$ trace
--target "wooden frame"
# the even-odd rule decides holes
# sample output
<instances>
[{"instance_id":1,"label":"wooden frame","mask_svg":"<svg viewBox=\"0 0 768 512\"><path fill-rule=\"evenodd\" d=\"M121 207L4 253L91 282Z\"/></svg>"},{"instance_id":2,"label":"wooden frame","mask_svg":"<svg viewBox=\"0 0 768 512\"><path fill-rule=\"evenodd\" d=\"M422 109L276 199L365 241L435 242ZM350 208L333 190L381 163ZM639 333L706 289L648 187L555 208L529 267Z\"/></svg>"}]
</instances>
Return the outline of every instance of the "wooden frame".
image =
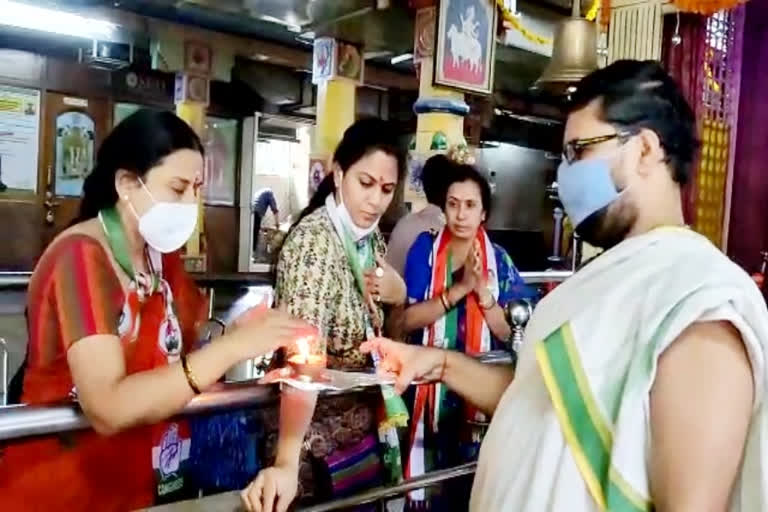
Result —
<instances>
[{"instance_id":1,"label":"wooden frame","mask_svg":"<svg viewBox=\"0 0 768 512\"><path fill-rule=\"evenodd\" d=\"M433 84L481 94L491 94L493 90L497 18L496 4L487 0L440 0L438 5L434 57Z\"/></svg>"}]
</instances>

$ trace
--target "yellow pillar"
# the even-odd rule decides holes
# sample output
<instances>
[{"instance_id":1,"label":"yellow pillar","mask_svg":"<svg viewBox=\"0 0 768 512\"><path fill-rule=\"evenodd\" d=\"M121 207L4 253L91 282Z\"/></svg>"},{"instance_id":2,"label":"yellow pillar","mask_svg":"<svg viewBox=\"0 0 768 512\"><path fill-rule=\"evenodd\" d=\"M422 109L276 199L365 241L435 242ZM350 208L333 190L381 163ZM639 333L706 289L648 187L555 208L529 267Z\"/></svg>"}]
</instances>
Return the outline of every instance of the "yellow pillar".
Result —
<instances>
[{"instance_id":1,"label":"yellow pillar","mask_svg":"<svg viewBox=\"0 0 768 512\"><path fill-rule=\"evenodd\" d=\"M344 132L355 120L355 112L356 84L346 80L331 80L322 81L318 86L315 135L313 143L313 154L330 158L343 136Z\"/></svg>"},{"instance_id":2,"label":"yellow pillar","mask_svg":"<svg viewBox=\"0 0 768 512\"><path fill-rule=\"evenodd\" d=\"M205 248L203 243L204 237L204 212L202 194L198 196L198 220L195 231L186 244L184 256L185 266L188 271L197 272L204 272L207 270L206 265ZM204 137L207 101L194 101L183 97L177 98L176 107L176 112L177 116L189 124L202 140Z\"/></svg>"},{"instance_id":3,"label":"yellow pillar","mask_svg":"<svg viewBox=\"0 0 768 512\"><path fill-rule=\"evenodd\" d=\"M469 106L465 103L463 92L433 85L434 61L430 54L434 49L427 49L418 62L420 69L419 97L413 108L417 116L417 128L415 144L412 148L412 161L423 164L430 157L439 153L446 153L449 149L466 145L464 134L464 118L469 112ZM405 201L411 203L411 211L418 211L428 204L421 190L414 190L410 185L415 182L409 178L405 193ZM434 18L429 22L415 28L417 32L434 32Z\"/></svg>"},{"instance_id":4,"label":"yellow pillar","mask_svg":"<svg viewBox=\"0 0 768 512\"><path fill-rule=\"evenodd\" d=\"M464 116L453 113L431 111L417 114L416 152L420 155L429 155L444 152L450 147L464 143ZM419 102L424 103L428 106L431 100L449 101L457 106L464 103L464 94L458 91L433 85L434 62L430 57L421 61L419 92ZM447 148L440 147L439 136L441 132L446 138Z\"/></svg>"},{"instance_id":5,"label":"yellow pillar","mask_svg":"<svg viewBox=\"0 0 768 512\"><path fill-rule=\"evenodd\" d=\"M356 102L356 88L362 75L363 62L361 57L359 72L353 78L340 75L338 67L338 54L341 43L328 38L322 38L315 41L315 55L313 65L313 80L317 85L316 122L312 142L310 158L310 195L315 189L324 176L330 171L332 156L346 129L355 122ZM322 53L328 60L319 59Z\"/></svg>"}]
</instances>

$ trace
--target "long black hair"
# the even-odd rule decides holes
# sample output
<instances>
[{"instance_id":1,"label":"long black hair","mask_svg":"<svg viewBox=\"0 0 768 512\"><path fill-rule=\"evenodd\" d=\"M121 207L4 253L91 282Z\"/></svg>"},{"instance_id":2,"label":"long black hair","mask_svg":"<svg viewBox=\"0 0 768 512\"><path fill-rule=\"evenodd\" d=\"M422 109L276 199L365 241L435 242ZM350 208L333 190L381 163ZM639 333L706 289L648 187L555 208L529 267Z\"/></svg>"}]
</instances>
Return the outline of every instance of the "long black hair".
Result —
<instances>
[{"instance_id":1,"label":"long black hair","mask_svg":"<svg viewBox=\"0 0 768 512\"><path fill-rule=\"evenodd\" d=\"M406 151L399 142L397 133L390 123L377 118L364 118L356 122L346 130L341 141L334 152L333 161L344 173L362 158L376 151L381 151L395 158L397 162L398 172L398 182L402 181L406 168ZM329 172L319 185L317 190L310 200L309 204L301 213L291 230L304 218L319 208L325 205L326 198L336 191L332 172Z\"/></svg>"},{"instance_id":2,"label":"long black hair","mask_svg":"<svg viewBox=\"0 0 768 512\"><path fill-rule=\"evenodd\" d=\"M115 185L115 174L121 169L135 173L138 177L142 177L151 169L160 164L163 159L177 150L188 149L204 153L200 139L188 124L171 112L145 109L140 109L119 123L103 141L97 153L95 166L84 182L82 197L79 213L73 224L96 217L101 210L115 205L119 199Z\"/></svg>"},{"instance_id":3,"label":"long black hair","mask_svg":"<svg viewBox=\"0 0 768 512\"><path fill-rule=\"evenodd\" d=\"M421 178L423 188L427 201L431 204L438 206L443 206L446 192L450 175L455 165L445 154L437 154L426 160L422 169Z\"/></svg>"},{"instance_id":4,"label":"long black hair","mask_svg":"<svg viewBox=\"0 0 768 512\"><path fill-rule=\"evenodd\" d=\"M581 109L593 101L600 99L600 119L619 127L634 129L645 128L656 133L664 150L674 181L683 186L690 180L692 164L700 144L696 137L695 115L676 81L655 61L619 60L586 76L577 86L577 90L573 93L569 107L570 112Z\"/></svg>"}]
</instances>

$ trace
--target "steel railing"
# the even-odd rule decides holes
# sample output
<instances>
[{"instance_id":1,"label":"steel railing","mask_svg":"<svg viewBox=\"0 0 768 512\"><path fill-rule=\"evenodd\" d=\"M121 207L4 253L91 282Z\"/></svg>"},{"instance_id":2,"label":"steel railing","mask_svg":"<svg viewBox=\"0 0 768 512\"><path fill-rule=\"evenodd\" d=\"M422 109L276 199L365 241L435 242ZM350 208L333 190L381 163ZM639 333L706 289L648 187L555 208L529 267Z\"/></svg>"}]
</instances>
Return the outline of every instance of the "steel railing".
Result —
<instances>
[{"instance_id":1,"label":"steel railing","mask_svg":"<svg viewBox=\"0 0 768 512\"><path fill-rule=\"evenodd\" d=\"M339 499L316 505L298 508L296 512L328 512L338 510L349 510L350 507L379 502L401 496L411 491L439 485L446 481L475 474L477 463L473 462L443 470L433 471L394 485L377 487L352 496ZM239 491L231 491L215 495L204 497L197 500L180 502L150 508L145 512L185 512L189 510L228 510L237 511L241 510L241 500Z\"/></svg>"},{"instance_id":2,"label":"steel railing","mask_svg":"<svg viewBox=\"0 0 768 512\"><path fill-rule=\"evenodd\" d=\"M567 271L529 271L520 273L521 277L529 284L536 284L554 282L562 282L574 274L569 270ZM0 290L5 289L23 289L27 287L32 273L27 272L0 272ZM254 277L251 273L239 279L237 275L232 275L220 281L228 283L238 282L244 284L264 284L264 277ZM219 280L205 276L201 276L200 279L209 285L218 282Z\"/></svg>"},{"instance_id":3,"label":"steel railing","mask_svg":"<svg viewBox=\"0 0 768 512\"><path fill-rule=\"evenodd\" d=\"M76 402L55 405L41 406L15 405L0 408L0 440L5 440L91 428L89 422ZM275 387L244 383L242 384L221 384L218 388L195 396L182 411L181 415L187 415L242 407L261 406L276 402L279 395Z\"/></svg>"},{"instance_id":4,"label":"steel railing","mask_svg":"<svg viewBox=\"0 0 768 512\"><path fill-rule=\"evenodd\" d=\"M26 288L29 282L31 276L31 272L0 272L0 289L13 289Z\"/></svg>"},{"instance_id":5,"label":"steel railing","mask_svg":"<svg viewBox=\"0 0 768 512\"><path fill-rule=\"evenodd\" d=\"M39 406L19 405L0 407L0 441L18 438L77 430L88 429L91 425L75 401L56 405ZM262 407L275 402L279 396L276 386L259 385L255 380L250 382L218 384L215 388L194 397L182 411L180 415L189 415L222 410L251 407ZM477 359L486 364L510 364L513 360L509 353L502 351L493 351L481 355ZM329 396L358 391L361 389L350 389L342 391L324 391L320 395Z\"/></svg>"},{"instance_id":6,"label":"steel railing","mask_svg":"<svg viewBox=\"0 0 768 512\"><path fill-rule=\"evenodd\" d=\"M1 365L2 371L2 382L0 383L2 386L2 398L0 401L0 405L6 406L8 400L9 374L9 351L8 346L4 338L0 338Z\"/></svg>"},{"instance_id":7,"label":"steel railing","mask_svg":"<svg viewBox=\"0 0 768 512\"><path fill-rule=\"evenodd\" d=\"M443 470L429 472L425 474L392 486L384 486L365 491L353 496L339 499L309 507L299 509L300 512L326 512L345 509L355 506L378 502L403 495L411 491L433 486L440 484L448 480L474 474L476 470L477 463L473 462Z\"/></svg>"}]
</instances>

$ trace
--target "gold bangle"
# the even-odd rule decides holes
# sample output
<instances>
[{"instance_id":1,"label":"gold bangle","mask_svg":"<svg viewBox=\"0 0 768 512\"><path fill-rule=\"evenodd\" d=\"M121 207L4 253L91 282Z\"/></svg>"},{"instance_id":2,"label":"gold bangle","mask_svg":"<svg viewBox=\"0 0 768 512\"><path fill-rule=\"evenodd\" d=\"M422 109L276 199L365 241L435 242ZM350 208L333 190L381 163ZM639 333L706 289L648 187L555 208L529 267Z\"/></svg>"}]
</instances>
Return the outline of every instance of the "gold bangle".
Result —
<instances>
[{"instance_id":1,"label":"gold bangle","mask_svg":"<svg viewBox=\"0 0 768 512\"><path fill-rule=\"evenodd\" d=\"M446 312L450 311L451 307L450 300L449 301L447 290L444 290L440 295L440 300L444 308L445 312Z\"/></svg>"},{"instance_id":2,"label":"gold bangle","mask_svg":"<svg viewBox=\"0 0 768 512\"><path fill-rule=\"evenodd\" d=\"M198 385L197 380L190 368L187 358L186 354L182 354L180 357L182 367L189 386L195 394L201 394L201 391Z\"/></svg>"},{"instance_id":3,"label":"gold bangle","mask_svg":"<svg viewBox=\"0 0 768 512\"><path fill-rule=\"evenodd\" d=\"M444 354L443 361L441 369L441 373L439 379L440 382L443 382L447 365L447 359L448 351L444 349Z\"/></svg>"}]
</instances>

